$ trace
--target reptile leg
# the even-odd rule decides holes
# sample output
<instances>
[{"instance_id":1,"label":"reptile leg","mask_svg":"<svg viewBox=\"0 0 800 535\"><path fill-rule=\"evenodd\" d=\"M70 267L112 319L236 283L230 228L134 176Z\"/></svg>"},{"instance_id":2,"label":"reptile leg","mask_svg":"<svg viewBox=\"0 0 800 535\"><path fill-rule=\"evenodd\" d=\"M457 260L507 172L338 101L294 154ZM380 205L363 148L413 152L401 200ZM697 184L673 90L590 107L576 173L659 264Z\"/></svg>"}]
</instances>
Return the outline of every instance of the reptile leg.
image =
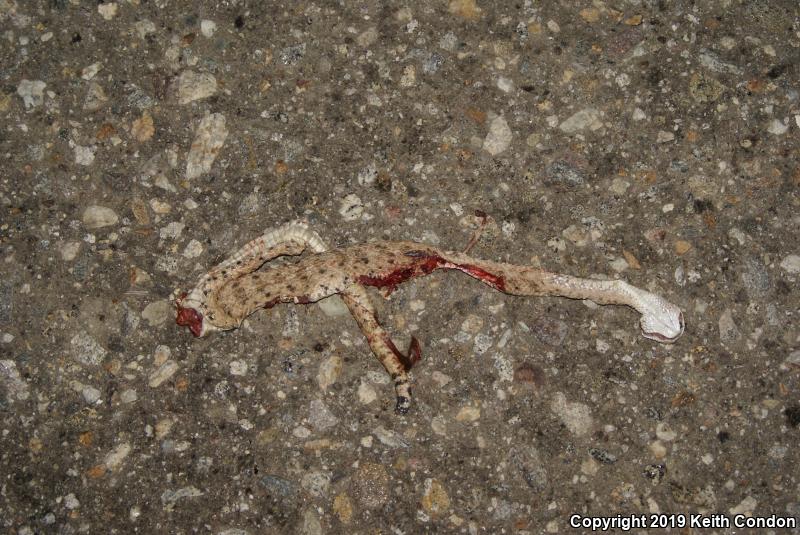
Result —
<instances>
[{"instance_id":1,"label":"reptile leg","mask_svg":"<svg viewBox=\"0 0 800 535\"><path fill-rule=\"evenodd\" d=\"M408 375L408 371L421 357L421 351L419 343L416 338L412 337L408 352L404 355L397 348L386 331L377 320L377 316L366 291L361 285L353 284L340 294L367 339L370 348L389 374L394 384L397 398L395 410L398 414L406 414L410 407L412 397Z\"/></svg>"}]
</instances>

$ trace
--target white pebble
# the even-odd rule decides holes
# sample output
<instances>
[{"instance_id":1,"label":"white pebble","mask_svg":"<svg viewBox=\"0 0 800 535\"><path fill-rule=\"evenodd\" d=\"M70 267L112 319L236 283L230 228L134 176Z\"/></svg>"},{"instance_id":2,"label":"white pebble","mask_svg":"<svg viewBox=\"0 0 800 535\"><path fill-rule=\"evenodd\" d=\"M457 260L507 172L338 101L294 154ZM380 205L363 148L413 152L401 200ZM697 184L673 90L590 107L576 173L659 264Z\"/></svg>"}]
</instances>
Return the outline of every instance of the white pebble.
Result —
<instances>
[{"instance_id":1,"label":"white pebble","mask_svg":"<svg viewBox=\"0 0 800 535\"><path fill-rule=\"evenodd\" d=\"M197 240L193 239L188 243L183 252L183 256L187 258L195 258L201 255L204 249L201 243Z\"/></svg>"},{"instance_id":2,"label":"white pebble","mask_svg":"<svg viewBox=\"0 0 800 535\"><path fill-rule=\"evenodd\" d=\"M370 385L362 380L360 384L358 389L358 393L359 401L363 404L367 404L371 403L377 399L377 394L374 388Z\"/></svg>"},{"instance_id":3,"label":"white pebble","mask_svg":"<svg viewBox=\"0 0 800 535\"><path fill-rule=\"evenodd\" d=\"M67 242L63 244L60 249L62 259L65 261L70 261L74 260L77 256L78 252L80 251L81 243L72 241L74 242Z\"/></svg>"},{"instance_id":4,"label":"white pebble","mask_svg":"<svg viewBox=\"0 0 800 535\"><path fill-rule=\"evenodd\" d=\"M198 177L208 172L224 144L228 134L226 127L226 117L220 113L214 113L204 117L199 124L187 159L186 178L190 180Z\"/></svg>"},{"instance_id":5,"label":"white pebble","mask_svg":"<svg viewBox=\"0 0 800 535\"><path fill-rule=\"evenodd\" d=\"M246 375L248 370L248 366L246 362L241 360L234 360L229 363L229 367L231 375L238 376L242 376Z\"/></svg>"},{"instance_id":6,"label":"white pebble","mask_svg":"<svg viewBox=\"0 0 800 535\"><path fill-rule=\"evenodd\" d=\"M17 93L23 100L24 105L26 109L30 109L39 106L43 103L44 95L44 90L47 84L40 80L30 81L32 80L22 79L17 88Z\"/></svg>"},{"instance_id":7,"label":"white pebble","mask_svg":"<svg viewBox=\"0 0 800 535\"><path fill-rule=\"evenodd\" d=\"M75 163L79 165L87 166L91 165L94 161L95 157L96 147L92 146L84 146L76 145L74 148Z\"/></svg>"},{"instance_id":8,"label":"white pebble","mask_svg":"<svg viewBox=\"0 0 800 535\"><path fill-rule=\"evenodd\" d=\"M482 148L490 154L494 156L503 152L510 146L513 136L512 132L508 125L507 121L501 116L497 116L490 123L489 131L484 140Z\"/></svg>"},{"instance_id":9,"label":"white pebble","mask_svg":"<svg viewBox=\"0 0 800 535\"><path fill-rule=\"evenodd\" d=\"M112 19L116 16L118 9L118 4L114 2L108 2L110 3L99 4L97 8L98 13L107 21Z\"/></svg>"},{"instance_id":10,"label":"white pebble","mask_svg":"<svg viewBox=\"0 0 800 535\"><path fill-rule=\"evenodd\" d=\"M502 76L497 79L497 87L504 92L508 93L513 90L513 82L509 79Z\"/></svg>"},{"instance_id":11,"label":"white pebble","mask_svg":"<svg viewBox=\"0 0 800 535\"><path fill-rule=\"evenodd\" d=\"M339 214L347 221L353 221L359 219L363 215L364 207L360 198L354 194L350 194L345 196L340 205Z\"/></svg>"},{"instance_id":12,"label":"white pebble","mask_svg":"<svg viewBox=\"0 0 800 535\"><path fill-rule=\"evenodd\" d=\"M215 77L208 73L199 73L189 70L185 70L180 76L177 83L177 94L179 104L183 105L212 96L217 92L217 83Z\"/></svg>"},{"instance_id":13,"label":"white pebble","mask_svg":"<svg viewBox=\"0 0 800 535\"><path fill-rule=\"evenodd\" d=\"M200 28L201 32L204 37L208 38L212 37L216 30L217 26L215 22L211 20L205 19L201 21Z\"/></svg>"},{"instance_id":14,"label":"white pebble","mask_svg":"<svg viewBox=\"0 0 800 535\"><path fill-rule=\"evenodd\" d=\"M149 376L148 383L151 388L157 388L175 374L179 368L177 362L171 360L167 360L154 372Z\"/></svg>"},{"instance_id":15,"label":"white pebble","mask_svg":"<svg viewBox=\"0 0 800 535\"><path fill-rule=\"evenodd\" d=\"M159 234L161 239L176 239L180 236L182 232L185 227L185 224L181 222L171 222L165 227L161 229Z\"/></svg>"},{"instance_id":16,"label":"white pebble","mask_svg":"<svg viewBox=\"0 0 800 535\"><path fill-rule=\"evenodd\" d=\"M773 119L770 123L767 129L769 133L776 135L781 135L785 134L788 130L789 126L788 122L784 122L779 119Z\"/></svg>"},{"instance_id":17,"label":"white pebble","mask_svg":"<svg viewBox=\"0 0 800 535\"><path fill-rule=\"evenodd\" d=\"M93 404L99 400L101 396L100 390L91 386L84 386L81 393L85 401L89 404Z\"/></svg>"},{"instance_id":18,"label":"white pebble","mask_svg":"<svg viewBox=\"0 0 800 535\"><path fill-rule=\"evenodd\" d=\"M789 273L794 274L800 273L800 255L791 254L787 256L781 261L780 266L781 268Z\"/></svg>"}]
</instances>

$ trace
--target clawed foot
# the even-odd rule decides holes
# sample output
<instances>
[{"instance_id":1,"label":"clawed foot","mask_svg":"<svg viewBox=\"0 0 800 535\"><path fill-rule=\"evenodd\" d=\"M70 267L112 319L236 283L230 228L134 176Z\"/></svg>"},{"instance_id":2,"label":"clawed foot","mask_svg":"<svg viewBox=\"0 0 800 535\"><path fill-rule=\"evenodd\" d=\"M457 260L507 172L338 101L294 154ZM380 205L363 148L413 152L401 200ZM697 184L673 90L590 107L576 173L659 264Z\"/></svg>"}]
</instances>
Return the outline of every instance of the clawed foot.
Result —
<instances>
[{"instance_id":1,"label":"clawed foot","mask_svg":"<svg viewBox=\"0 0 800 535\"><path fill-rule=\"evenodd\" d=\"M395 409L395 413L399 415L405 415L409 412L411 402L410 398L403 396L397 396L396 406Z\"/></svg>"}]
</instances>

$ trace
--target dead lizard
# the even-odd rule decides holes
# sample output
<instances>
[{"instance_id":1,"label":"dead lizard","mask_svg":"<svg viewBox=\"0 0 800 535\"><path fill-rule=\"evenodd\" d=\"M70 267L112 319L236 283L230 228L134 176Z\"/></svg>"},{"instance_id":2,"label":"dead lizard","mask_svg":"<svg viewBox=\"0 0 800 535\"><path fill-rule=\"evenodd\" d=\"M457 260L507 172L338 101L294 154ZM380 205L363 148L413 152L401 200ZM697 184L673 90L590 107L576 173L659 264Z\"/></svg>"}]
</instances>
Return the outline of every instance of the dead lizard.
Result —
<instances>
[{"instance_id":1,"label":"dead lizard","mask_svg":"<svg viewBox=\"0 0 800 535\"><path fill-rule=\"evenodd\" d=\"M270 308L279 303L312 303L335 294L341 296L367 339L371 349L393 380L397 396L396 411L404 415L412 403L408 372L421 356L420 345L413 336L407 353L400 352L378 320L365 288L369 286L383 289L388 296L403 281L441 269L459 270L497 290L508 294L526 296L560 296L575 299L588 299L600 304L627 305L641 314L640 325L644 337L663 343L672 343L684 332L684 322L681 310L659 296L635 287L620 280L592 280L554 273L530 267L477 259L462 253L441 250L433 246L409 241L379 241L329 251L319 236L303 223L292 223L271 231L248 243L232 256L201 277L194 289L176 300L178 326L187 326L195 336L201 337L213 331L236 329L245 318L260 308ZM311 252L295 262L260 269L264 264L277 257L301 255L308 248Z\"/></svg>"}]
</instances>

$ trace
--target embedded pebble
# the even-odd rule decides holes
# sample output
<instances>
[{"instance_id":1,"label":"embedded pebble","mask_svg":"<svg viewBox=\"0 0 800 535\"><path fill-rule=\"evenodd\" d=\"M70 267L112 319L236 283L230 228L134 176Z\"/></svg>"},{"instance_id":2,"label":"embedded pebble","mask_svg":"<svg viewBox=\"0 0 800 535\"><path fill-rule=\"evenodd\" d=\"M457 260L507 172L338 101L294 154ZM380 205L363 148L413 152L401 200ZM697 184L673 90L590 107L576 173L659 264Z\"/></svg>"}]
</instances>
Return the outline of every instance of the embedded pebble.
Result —
<instances>
[{"instance_id":1,"label":"embedded pebble","mask_svg":"<svg viewBox=\"0 0 800 535\"><path fill-rule=\"evenodd\" d=\"M321 390L325 390L336 382L341 373L343 364L341 357L337 355L333 355L321 363L317 375L317 382Z\"/></svg>"},{"instance_id":2,"label":"embedded pebble","mask_svg":"<svg viewBox=\"0 0 800 535\"><path fill-rule=\"evenodd\" d=\"M718 320L718 325L720 338L723 343L733 343L739 338L740 334L739 330L733 319L733 313L730 308L726 308Z\"/></svg>"},{"instance_id":3,"label":"embedded pebble","mask_svg":"<svg viewBox=\"0 0 800 535\"><path fill-rule=\"evenodd\" d=\"M29 398L29 387L26 381L22 380L16 364L13 360L0 360L0 384L2 384L5 390L5 394L10 401L23 401Z\"/></svg>"},{"instance_id":4,"label":"embedded pebble","mask_svg":"<svg viewBox=\"0 0 800 535\"><path fill-rule=\"evenodd\" d=\"M444 514L450 507L450 501L449 496L445 488L440 481L434 478L426 478L424 482L424 491L420 502L424 511L434 516Z\"/></svg>"},{"instance_id":5,"label":"embedded pebble","mask_svg":"<svg viewBox=\"0 0 800 535\"><path fill-rule=\"evenodd\" d=\"M26 109L30 109L42 105L44 98L44 90L47 84L40 80L32 80L22 79L17 88L17 94L23 99L23 103Z\"/></svg>"},{"instance_id":6,"label":"embedded pebble","mask_svg":"<svg viewBox=\"0 0 800 535\"><path fill-rule=\"evenodd\" d=\"M96 111L103 107L108 102L108 98L102 86L96 82L91 82L89 85L86 96L84 100L84 110L89 111Z\"/></svg>"},{"instance_id":7,"label":"embedded pebble","mask_svg":"<svg viewBox=\"0 0 800 535\"><path fill-rule=\"evenodd\" d=\"M780 267L785 271L791 274L796 274L800 273L800 255L791 254L785 257L780 263Z\"/></svg>"},{"instance_id":8,"label":"embedded pebble","mask_svg":"<svg viewBox=\"0 0 800 535\"><path fill-rule=\"evenodd\" d=\"M184 105L194 101L210 97L217 92L217 85L216 78L212 75L208 73L200 73L190 70L185 70L179 77L177 81L177 94L179 104Z\"/></svg>"},{"instance_id":9,"label":"embedded pebble","mask_svg":"<svg viewBox=\"0 0 800 535\"><path fill-rule=\"evenodd\" d=\"M364 508L370 510L376 509L386 504L390 494L390 477L385 467L381 464L369 462L362 462L353 477L353 493L359 504Z\"/></svg>"},{"instance_id":10,"label":"embedded pebble","mask_svg":"<svg viewBox=\"0 0 800 535\"><path fill-rule=\"evenodd\" d=\"M407 65L403 70L399 83L401 87L410 87L416 84L416 69L414 65Z\"/></svg>"},{"instance_id":11,"label":"embedded pebble","mask_svg":"<svg viewBox=\"0 0 800 535\"><path fill-rule=\"evenodd\" d=\"M788 121L782 121L779 119L773 119L769 124L767 129L770 134L777 135L782 135L786 133L789 129L789 125Z\"/></svg>"},{"instance_id":12,"label":"embedded pebble","mask_svg":"<svg viewBox=\"0 0 800 535\"><path fill-rule=\"evenodd\" d=\"M259 483L269 491L269 492L279 496L290 497L296 493L295 485L290 481L274 475L266 475L259 480Z\"/></svg>"},{"instance_id":13,"label":"embedded pebble","mask_svg":"<svg viewBox=\"0 0 800 535\"><path fill-rule=\"evenodd\" d=\"M81 391L81 395L88 404L93 404L99 400L101 396L100 390L94 387L90 386L84 386Z\"/></svg>"},{"instance_id":14,"label":"embedded pebble","mask_svg":"<svg viewBox=\"0 0 800 535\"><path fill-rule=\"evenodd\" d=\"M383 444L392 448L408 448L409 444L401 435L393 431L385 429L382 425L374 429L373 433L378 440Z\"/></svg>"},{"instance_id":15,"label":"embedded pebble","mask_svg":"<svg viewBox=\"0 0 800 535\"><path fill-rule=\"evenodd\" d=\"M126 389L121 392L119 399L121 403L127 404L132 403L138 400L138 394L136 390L132 389Z\"/></svg>"},{"instance_id":16,"label":"embedded pebble","mask_svg":"<svg viewBox=\"0 0 800 535\"><path fill-rule=\"evenodd\" d=\"M172 360L167 360L152 373L148 378L148 385L152 388L156 388L162 385L166 381L168 380L178 371L179 367L178 363Z\"/></svg>"},{"instance_id":17,"label":"embedded pebble","mask_svg":"<svg viewBox=\"0 0 800 535\"><path fill-rule=\"evenodd\" d=\"M378 175L378 171L374 164L370 164L363 168L358 172L357 177L358 184L363 186L370 185L374 183Z\"/></svg>"},{"instance_id":18,"label":"embedded pebble","mask_svg":"<svg viewBox=\"0 0 800 535\"><path fill-rule=\"evenodd\" d=\"M97 366L105 359L106 354L106 350L100 346L94 338L83 330L72 337L70 342L74 358L81 363L86 365Z\"/></svg>"},{"instance_id":19,"label":"embedded pebble","mask_svg":"<svg viewBox=\"0 0 800 535\"><path fill-rule=\"evenodd\" d=\"M104 458L104 464L108 470L115 471L119 469L125 459L130 453L132 449L131 443L124 442L114 447Z\"/></svg>"},{"instance_id":20,"label":"embedded pebble","mask_svg":"<svg viewBox=\"0 0 800 535\"><path fill-rule=\"evenodd\" d=\"M475 21L481 18L481 15L483 11L477 4L476 0L450 0L448 7L450 13L470 21Z\"/></svg>"},{"instance_id":21,"label":"embedded pebble","mask_svg":"<svg viewBox=\"0 0 800 535\"><path fill-rule=\"evenodd\" d=\"M479 407L469 405L461 408L455 416L455 420L461 422L474 422L480 419L481 412Z\"/></svg>"},{"instance_id":22,"label":"embedded pebble","mask_svg":"<svg viewBox=\"0 0 800 535\"><path fill-rule=\"evenodd\" d=\"M82 216L82 220L86 228L91 229L96 229L117 224L119 219L116 213L112 209L102 206L92 205L85 209Z\"/></svg>"},{"instance_id":23,"label":"embedded pebble","mask_svg":"<svg viewBox=\"0 0 800 535\"><path fill-rule=\"evenodd\" d=\"M613 193L620 196L624 195L630 186L630 182L620 178L613 179L609 190Z\"/></svg>"},{"instance_id":24,"label":"embedded pebble","mask_svg":"<svg viewBox=\"0 0 800 535\"><path fill-rule=\"evenodd\" d=\"M593 131L603 127L601 112L595 108L586 108L576 112L559 125L559 129L563 132L569 134L573 134L588 128Z\"/></svg>"},{"instance_id":25,"label":"embedded pebble","mask_svg":"<svg viewBox=\"0 0 800 535\"><path fill-rule=\"evenodd\" d=\"M109 3L98 4L97 9L98 13L107 21L113 19L116 15L118 11L119 5L115 2L107 2Z\"/></svg>"},{"instance_id":26,"label":"embedded pebble","mask_svg":"<svg viewBox=\"0 0 800 535\"><path fill-rule=\"evenodd\" d=\"M348 495L344 494L338 494L335 498L333 504L333 511L339 520L341 522L346 525L351 522L353 514L353 505Z\"/></svg>"},{"instance_id":27,"label":"embedded pebble","mask_svg":"<svg viewBox=\"0 0 800 535\"><path fill-rule=\"evenodd\" d=\"M562 345L569 331L569 327L566 322L543 315L537 318L535 322L532 323L530 327L537 339L546 344L556 347Z\"/></svg>"},{"instance_id":28,"label":"embedded pebble","mask_svg":"<svg viewBox=\"0 0 800 535\"><path fill-rule=\"evenodd\" d=\"M203 246L197 239L192 239L186 246L182 254L186 258L196 258L202 254L204 250Z\"/></svg>"},{"instance_id":29,"label":"embedded pebble","mask_svg":"<svg viewBox=\"0 0 800 535\"><path fill-rule=\"evenodd\" d=\"M562 160L551 163L546 169L545 176L545 182L549 184L561 184L573 187L583 185L586 179L581 171L571 164Z\"/></svg>"},{"instance_id":30,"label":"embedded pebble","mask_svg":"<svg viewBox=\"0 0 800 535\"><path fill-rule=\"evenodd\" d=\"M204 117L199 124L196 131L196 136L192 144L187 158L186 179L191 180L209 172L227 137L226 118L222 113L214 113Z\"/></svg>"},{"instance_id":31,"label":"embedded pebble","mask_svg":"<svg viewBox=\"0 0 800 535\"><path fill-rule=\"evenodd\" d=\"M144 111L141 117L133 121L131 128L131 135L139 142L144 142L152 138L155 132L154 123L151 115L146 111Z\"/></svg>"},{"instance_id":32,"label":"embedded pebble","mask_svg":"<svg viewBox=\"0 0 800 535\"><path fill-rule=\"evenodd\" d=\"M322 432L338 424L339 420L329 409L323 401L316 399L311 402L308 411L308 419L309 423L316 432Z\"/></svg>"},{"instance_id":33,"label":"embedded pebble","mask_svg":"<svg viewBox=\"0 0 800 535\"><path fill-rule=\"evenodd\" d=\"M660 143L664 143L672 141L675 139L675 135L671 132L661 130L657 132L656 142Z\"/></svg>"},{"instance_id":34,"label":"embedded pebble","mask_svg":"<svg viewBox=\"0 0 800 535\"><path fill-rule=\"evenodd\" d=\"M751 496L746 496L740 503L733 507L728 510L731 515L744 515L750 517L756 509L758 502Z\"/></svg>"},{"instance_id":35,"label":"embedded pebble","mask_svg":"<svg viewBox=\"0 0 800 535\"><path fill-rule=\"evenodd\" d=\"M181 235L184 228L185 228L185 224L181 222L171 222L166 226L160 229L159 233L160 239L177 239Z\"/></svg>"},{"instance_id":36,"label":"embedded pebble","mask_svg":"<svg viewBox=\"0 0 800 535\"><path fill-rule=\"evenodd\" d=\"M550 407L551 411L560 418L570 432L578 436L583 436L590 432L593 425L593 421L589 407L587 405L577 402L568 402L565 395L561 392L556 392L553 396Z\"/></svg>"},{"instance_id":37,"label":"embedded pebble","mask_svg":"<svg viewBox=\"0 0 800 535\"><path fill-rule=\"evenodd\" d=\"M156 33L156 28L155 23L148 19L143 19L134 23L134 28L138 37L143 40L149 35Z\"/></svg>"},{"instance_id":38,"label":"embedded pebble","mask_svg":"<svg viewBox=\"0 0 800 535\"><path fill-rule=\"evenodd\" d=\"M742 282L749 296L752 298L762 297L766 295L771 286L769 275L765 265L758 259L750 257L744 260L740 276Z\"/></svg>"},{"instance_id":39,"label":"embedded pebble","mask_svg":"<svg viewBox=\"0 0 800 535\"><path fill-rule=\"evenodd\" d=\"M328 474L318 471L311 471L304 475L301 481L301 486L313 496L317 497L321 497L327 494L328 489L330 485L331 479Z\"/></svg>"},{"instance_id":40,"label":"embedded pebble","mask_svg":"<svg viewBox=\"0 0 800 535\"><path fill-rule=\"evenodd\" d=\"M483 149L493 156L500 154L510 146L513 136L512 132L503 116L497 116L490 122L489 131L486 136L483 143Z\"/></svg>"},{"instance_id":41,"label":"embedded pebble","mask_svg":"<svg viewBox=\"0 0 800 535\"><path fill-rule=\"evenodd\" d=\"M160 300L148 304L144 309L141 314L142 319L146 320L151 327L154 327L163 324L171 314L173 310L172 306L168 300Z\"/></svg>"},{"instance_id":42,"label":"embedded pebble","mask_svg":"<svg viewBox=\"0 0 800 535\"><path fill-rule=\"evenodd\" d=\"M62 259L63 260L68 262L74 260L77 256L80 250L81 246L81 242L68 242L61 244L60 251Z\"/></svg>"},{"instance_id":43,"label":"embedded pebble","mask_svg":"<svg viewBox=\"0 0 800 535\"><path fill-rule=\"evenodd\" d=\"M656 434L657 438L663 441L668 442L673 441L677 437L677 433L665 422L658 422L656 429Z\"/></svg>"},{"instance_id":44,"label":"embedded pebble","mask_svg":"<svg viewBox=\"0 0 800 535\"><path fill-rule=\"evenodd\" d=\"M370 384L365 382L362 380L359 385L358 392L359 401L363 404L367 404L371 403L377 399L377 394L374 388Z\"/></svg>"},{"instance_id":45,"label":"embedded pebble","mask_svg":"<svg viewBox=\"0 0 800 535\"><path fill-rule=\"evenodd\" d=\"M81 78L88 81L93 79L102 68L102 64L100 62L96 62L85 67L81 71Z\"/></svg>"},{"instance_id":46,"label":"embedded pebble","mask_svg":"<svg viewBox=\"0 0 800 535\"><path fill-rule=\"evenodd\" d=\"M204 494L201 490L193 486L188 486L175 490L166 490L162 493L160 498L162 503L166 505L173 504L181 499L187 498L198 497Z\"/></svg>"},{"instance_id":47,"label":"embedded pebble","mask_svg":"<svg viewBox=\"0 0 800 535\"><path fill-rule=\"evenodd\" d=\"M201 33L204 37L209 38L213 36L216 31L217 27L216 23L213 20L203 19L200 24Z\"/></svg>"},{"instance_id":48,"label":"embedded pebble","mask_svg":"<svg viewBox=\"0 0 800 535\"><path fill-rule=\"evenodd\" d=\"M65 508L71 510L76 509L80 507L80 502L73 493L70 493L64 497L63 502Z\"/></svg>"},{"instance_id":49,"label":"embedded pebble","mask_svg":"<svg viewBox=\"0 0 800 535\"><path fill-rule=\"evenodd\" d=\"M339 214L343 217L345 221L354 221L362 217L364 210L364 206L360 198L354 194L349 194L342 199L339 210Z\"/></svg>"},{"instance_id":50,"label":"embedded pebble","mask_svg":"<svg viewBox=\"0 0 800 535\"><path fill-rule=\"evenodd\" d=\"M320 308L325 315L329 317L336 317L349 316L350 314L349 310L339 295L334 295L317 302Z\"/></svg>"},{"instance_id":51,"label":"embedded pebble","mask_svg":"<svg viewBox=\"0 0 800 535\"><path fill-rule=\"evenodd\" d=\"M234 360L229 363L229 371L231 375L238 376L245 376L248 371L248 366L246 362L242 360Z\"/></svg>"},{"instance_id":52,"label":"embedded pebble","mask_svg":"<svg viewBox=\"0 0 800 535\"><path fill-rule=\"evenodd\" d=\"M94 162L95 158L96 147L92 146L84 146L76 145L74 148L75 163L79 165L88 166Z\"/></svg>"}]
</instances>

